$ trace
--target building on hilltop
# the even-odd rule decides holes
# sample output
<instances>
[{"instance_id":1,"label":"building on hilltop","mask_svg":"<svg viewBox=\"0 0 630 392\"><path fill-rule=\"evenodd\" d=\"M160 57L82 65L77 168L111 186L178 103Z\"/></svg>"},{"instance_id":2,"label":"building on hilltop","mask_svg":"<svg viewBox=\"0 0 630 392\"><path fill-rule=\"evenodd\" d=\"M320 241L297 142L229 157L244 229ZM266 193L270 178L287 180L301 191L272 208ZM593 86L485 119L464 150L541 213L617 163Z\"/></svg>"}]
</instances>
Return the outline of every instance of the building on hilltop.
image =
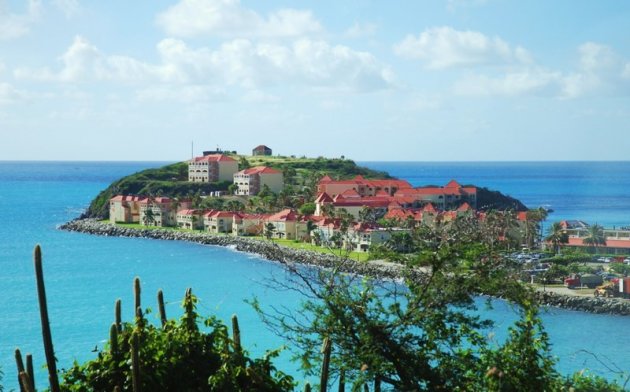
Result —
<instances>
[{"instance_id":1,"label":"building on hilltop","mask_svg":"<svg viewBox=\"0 0 630 392\"><path fill-rule=\"evenodd\" d=\"M239 171L233 175L233 179L234 183L237 187L235 194L248 196L258 194L263 188L266 185L271 191L276 193L281 191L284 186L282 172L265 166L259 166Z\"/></svg>"},{"instance_id":2,"label":"building on hilltop","mask_svg":"<svg viewBox=\"0 0 630 392\"><path fill-rule=\"evenodd\" d=\"M189 182L205 182L232 181L234 173L238 172L238 162L233 158L223 154L211 154L200 157L195 157L189 161Z\"/></svg>"},{"instance_id":3,"label":"building on hilltop","mask_svg":"<svg viewBox=\"0 0 630 392\"><path fill-rule=\"evenodd\" d=\"M255 156L271 156L272 154L272 149L264 145L259 145L252 150L252 155Z\"/></svg>"}]
</instances>

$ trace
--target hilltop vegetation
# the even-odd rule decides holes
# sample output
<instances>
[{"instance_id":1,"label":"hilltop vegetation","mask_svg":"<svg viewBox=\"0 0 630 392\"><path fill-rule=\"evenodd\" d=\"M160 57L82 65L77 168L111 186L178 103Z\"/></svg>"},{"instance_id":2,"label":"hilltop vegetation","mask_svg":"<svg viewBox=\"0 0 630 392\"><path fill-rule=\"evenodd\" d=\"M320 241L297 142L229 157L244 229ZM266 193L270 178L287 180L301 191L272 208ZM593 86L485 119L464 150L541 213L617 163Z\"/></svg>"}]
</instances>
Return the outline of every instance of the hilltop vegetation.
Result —
<instances>
[{"instance_id":1,"label":"hilltop vegetation","mask_svg":"<svg viewBox=\"0 0 630 392\"><path fill-rule=\"evenodd\" d=\"M227 191L232 182L204 183L196 183L188 182L188 165L185 161L158 168L145 170L122 178L114 182L104 190L93 200L82 218L89 217L103 219L108 218L109 214L108 202L110 198L118 194L129 195L150 195L174 197L191 197L195 195L206 195L214 191ZM240 169L253 166L265 165L282 171L287 184L307 186L312 186L325 174L337 179L343 179L361 175L367 178L392 178L388 173L373 170L356 165L355 161L344 159L279 157L267 156L246 157L241 155L234 158L240 160L239 165Z\"/></svg>"}]
</instances>

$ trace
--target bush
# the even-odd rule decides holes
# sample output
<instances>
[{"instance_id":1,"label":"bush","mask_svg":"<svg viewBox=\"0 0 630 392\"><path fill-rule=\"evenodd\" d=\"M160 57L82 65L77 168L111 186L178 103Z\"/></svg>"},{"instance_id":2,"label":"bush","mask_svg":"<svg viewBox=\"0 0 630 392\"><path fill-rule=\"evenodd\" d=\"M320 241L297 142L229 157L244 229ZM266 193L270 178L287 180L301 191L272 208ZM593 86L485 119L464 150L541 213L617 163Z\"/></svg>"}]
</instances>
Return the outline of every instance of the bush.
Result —
<instances>
[{"instance_id":1,"label":"bush","mask_svg":"<svg viewBox=\"0 0 630 392\"><path fill-rule=\"evenodd\" d=\"M292 377L276 370L270 361L279 351L268 352L263 358L251 359L241 347L237 321L234 325L234 337L230 338L227 327L216 318L201 319L196 310L197 298L188 291L183 302L184 314L180 320L165 320L165 316L161 316L163 326L150 325L142 316L137 317L134 324L129 323L113 324L110 331L110 339L106 348L98 353L97 359L81 364L76 363L69 369L64 371L61 389L65 391L112 391L117 386L124 390L133 390L134 352L137 352L138 362L139 383L143 391L283 391L292 390L294 386ZM201 331L198 324L202 324L208 332Z\"/></svg>"}]
</instances>

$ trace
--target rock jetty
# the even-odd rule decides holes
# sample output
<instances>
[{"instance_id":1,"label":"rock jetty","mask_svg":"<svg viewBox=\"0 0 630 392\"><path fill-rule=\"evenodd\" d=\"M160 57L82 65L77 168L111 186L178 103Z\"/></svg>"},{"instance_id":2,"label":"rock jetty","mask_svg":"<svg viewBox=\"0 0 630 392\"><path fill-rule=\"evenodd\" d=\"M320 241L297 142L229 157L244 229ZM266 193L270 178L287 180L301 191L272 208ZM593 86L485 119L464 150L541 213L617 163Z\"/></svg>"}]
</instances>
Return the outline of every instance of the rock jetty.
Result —
<instances>
[{"instance_id":1,"label":"rock jetty","mask_svg":"<svg viewBox=\"0 0 630 392\"><path fill-rule=\"evenodd\" d=\"M401 266L390 263L359 262L352 260L344 260L342 264L339 257L332 255L280 246L270 241L264 241L243 237L211 234L204 232L189 232L167 229L153 228L142 229L122 227L88 218L74 220L58 227L63 230L79 232L103 236L132 237L165 240L185 241L208 245L231 247L235 250L259 255L268 260L279 262L290 267L296 264L302 264L328 268L334 267L343 272L387 279L397 279L401 277L403 270ZM601 314L630 315L630 301L619 299L574 296L570 296L549 292L536 292L540 305ZM423 273L419 272L416 278L422 279Z\"/></svg>"},{"instance_id":2,"label":"rock jetty","mask_svg":"<svg viewBox=\"0 0 630 392\"><path fill-rule=\"evenodd\" d=\"M194 242L199 244L229 247L239 251L256 254L268 260L279 262L286 265L300 264L311 265L326 268L334 267L343 272L388 279L398 279L401 275L401 266L389 263L377 263L359 262L348 259L342 259L335 255L297 249L281 246L271 241L267 241L245 237L212 234L205 232L181 231L169 229L153 228L142 229L134 228L128 228L88 218L89 219L78 219L59 226L61 230L71 231L103 236L131 237Z\"/></svg>"}]
</instances>

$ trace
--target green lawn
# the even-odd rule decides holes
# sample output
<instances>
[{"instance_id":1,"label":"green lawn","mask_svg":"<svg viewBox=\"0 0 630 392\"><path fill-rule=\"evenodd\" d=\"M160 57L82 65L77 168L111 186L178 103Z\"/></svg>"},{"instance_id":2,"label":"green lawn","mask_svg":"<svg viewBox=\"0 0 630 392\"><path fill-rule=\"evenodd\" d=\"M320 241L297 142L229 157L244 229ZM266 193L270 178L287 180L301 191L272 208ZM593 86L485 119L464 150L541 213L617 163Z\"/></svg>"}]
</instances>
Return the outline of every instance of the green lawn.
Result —
<instances>
[{"instance_id":1,"label":"green lawn","mask_svg":"<svg viewBox=\"0 0 630 392\"><path fill-rule=\"evenodd\" d=\"M369 257L369 253L353 251L349 253L346 251L339 249L334 249L318 246L308 243L285 239L274 239L270 240L263 237L249 237L264 241L272 241L278 245L298 249L317 252L319 253L330 254L341 257L345 257L359 261L367 261Z\"/></svg>"}]
</instances>

